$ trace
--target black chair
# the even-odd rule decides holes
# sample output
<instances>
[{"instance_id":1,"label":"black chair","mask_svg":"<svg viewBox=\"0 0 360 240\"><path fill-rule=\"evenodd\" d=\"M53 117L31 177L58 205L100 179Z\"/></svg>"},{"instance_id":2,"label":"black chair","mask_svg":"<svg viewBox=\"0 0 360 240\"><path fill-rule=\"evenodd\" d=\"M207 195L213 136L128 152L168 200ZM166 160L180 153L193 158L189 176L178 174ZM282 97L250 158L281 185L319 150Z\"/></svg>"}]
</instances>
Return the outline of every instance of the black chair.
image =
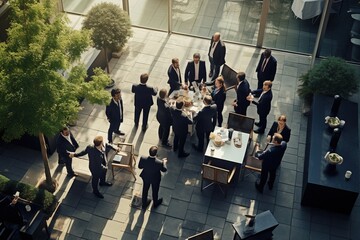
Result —
<instances>
[{"instance_id":1,"label":"black chair","mask_svg":"<svg viewBox=\"0 0 360 240\"><path fill-rule=\"evenodd\" d=\"M205 231L189 237L185 239L188 240L213 240L214 238L213 233L213 229L210 229Z\"/></svg>"},{"instance_id":2,"label":"black chair","mask_svg":"<svg viewBox=\"0 0 360 240\"><path fill-rule=\"evenodd\" d=\"M230 112L228 118L228 124L227 122L228 128L233 128L234 130L246 133L250 134L249 135L250 140L253 138L253 131L255 120L254 118L251 118L244 115L238 114L234 112ZM250 143L251 141L249 141L249 145Z\"/></svg>"},{"instance_id":3,"label":"black chair","mask_svg":"<svg viewBox=\"0 0 360 240\"><path fill-rule=\"evenodd\" d=\"M231 89L236 87L238 83L237 80L236 75L237 77L237 72L228 66L229 65L224 64L221 73L221 75L224 79L224 81L227 91Z\"/></svg>"}]
</instances>

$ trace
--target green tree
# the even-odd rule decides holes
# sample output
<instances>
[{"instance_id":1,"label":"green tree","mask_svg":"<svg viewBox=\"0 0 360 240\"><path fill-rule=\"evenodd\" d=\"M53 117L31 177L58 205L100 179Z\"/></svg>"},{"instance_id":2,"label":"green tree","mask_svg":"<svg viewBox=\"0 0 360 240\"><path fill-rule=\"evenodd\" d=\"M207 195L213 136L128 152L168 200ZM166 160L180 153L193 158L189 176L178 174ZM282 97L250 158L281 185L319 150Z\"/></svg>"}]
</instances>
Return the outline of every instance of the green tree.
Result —
<instances>
[{"instance_id":1,"label":"green tree","mask_svg":"<svg viewBox=\"0 0 360 240\"><path fill-rule=\"evenodd\" d=\"M304 99L307 103L311 103L314 94L321 94L330 96L339 95L346 98L353 94L357 92L359 88L359 80L356 78L354 69L349 65L342 59L335 57L329 57L316 65L305 74L301 76L299 80L300 82L299 87L297 91L299 96Z\"/></svg>"},{"instance_id":2,"label":"green tree","mask_svg":"<svg viewBox=\"0 0 360 240\"><path fill-rule=\"evenodd\" d=\"M95 70L95 74L90 82L85 82L86 72L83 66L74 64L79 59L81 54L90 44L89 32L72 30L66 23L64 16L56 12L53 0L38 1L34 0L15 0L11 2L12 12L11 26L8 30L8 40L0 45L0 131L4 140L9 141L20 138L26 133L39 137L45 170L46 183L49 190L55 190L50 171L44 138L44 134L48 136L52 136L71 119L75 118L80 109L79 98L87 98L93 103L102 104L109 99L108 93L104 90L104 86L110 81L108 75L100 69ZM65 70L67 77L62 76Z\"/></svg>"},{"instance_id":3,"label":"green tree","mask_svg":"<svg viewBox=\"0 0 360 240\"><path fill-rule=\"evenodd\" d=\"M119 6L112 3L108 3L104 2L93 6L87 15L83 23L83 28L88 29L92 31L91 38L93 42L95 47L100 50L104 49L104 52L107 64L107 72L110 73L108 62L107 54L107 50L118 51L122 49L126 43L128 39L132 34L130 20L128 14L119 7Z\"/></svg>"}]
</instances>

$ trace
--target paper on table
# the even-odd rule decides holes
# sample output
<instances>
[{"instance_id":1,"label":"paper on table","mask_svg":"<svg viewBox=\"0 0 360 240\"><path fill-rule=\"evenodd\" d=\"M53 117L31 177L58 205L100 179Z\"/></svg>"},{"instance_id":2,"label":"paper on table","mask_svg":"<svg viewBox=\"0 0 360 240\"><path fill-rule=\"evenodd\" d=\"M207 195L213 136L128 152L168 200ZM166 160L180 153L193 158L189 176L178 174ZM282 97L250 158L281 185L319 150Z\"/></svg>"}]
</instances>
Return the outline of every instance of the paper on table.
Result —
<instances>
[{"instance_id":1,"label":"paper on table","mask_svg":"<svg viewBox=\"0 0 360 240\"><path fill-rule=\"evenodd\" d=\"M122 156L120 155L115 155L113 159L113 162L118 163L120 163L122 159Z\"/></svg>"}]
</instances>

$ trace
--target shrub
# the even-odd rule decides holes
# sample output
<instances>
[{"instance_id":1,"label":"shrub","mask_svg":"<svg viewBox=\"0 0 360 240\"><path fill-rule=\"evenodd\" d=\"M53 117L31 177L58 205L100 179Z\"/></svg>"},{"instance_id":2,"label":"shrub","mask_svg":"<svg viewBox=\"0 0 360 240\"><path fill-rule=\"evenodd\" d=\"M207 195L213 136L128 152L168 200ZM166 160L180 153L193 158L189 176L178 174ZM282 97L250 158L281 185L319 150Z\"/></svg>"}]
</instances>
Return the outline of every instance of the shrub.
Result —
<instances>
[{"instance_id":1,"label":"shrub","mask_svg":"<svg viewBox=\"0 0 360 240\"><path fill-rule=\"evenodd\" d=\"M20 197L24 199L32 202L41 206L44 212L49 216L54 212L57 205L57 200L54 195L47 191L43 189L39 189L27 184L12 180L9 179L2 175L0 175L0 193L7 195L13 195L16 191L20 191Z\"/></svg>"},{"instance_id":2,"label":"shrub","mask_svg":"<svg viewBox=\"0 0 360 240\"><path fill-rule=\"evenodd\" d=\"M355 76L355 72L353 68L349 65L342 59L334 57L330 57L327 59L322 61L311 69L305 74L301 76L299 80L300 84L298 90L299 96L310 103L314 94L320 94L332 96L339 95L346 98L353 94L357 92L359 87L359 83Z\"/></svg>"},{"instance_id":3,"label":"shrub","mask_svg":"<svg viewBox=\"0 0 360 240\"><path fill-rule=\"evenodd\" d=\"M97 49L101 49L106 48L112 51L122 50L121 49L126 43L128 39L132 34L130 20L128 14L117 5L112 3L108 3L104 2L96 5L92 7L87 15L84 20L83 24L83 28L88 29L92 31L91 37L94 44Z\"/></svg>"}]
</instances>

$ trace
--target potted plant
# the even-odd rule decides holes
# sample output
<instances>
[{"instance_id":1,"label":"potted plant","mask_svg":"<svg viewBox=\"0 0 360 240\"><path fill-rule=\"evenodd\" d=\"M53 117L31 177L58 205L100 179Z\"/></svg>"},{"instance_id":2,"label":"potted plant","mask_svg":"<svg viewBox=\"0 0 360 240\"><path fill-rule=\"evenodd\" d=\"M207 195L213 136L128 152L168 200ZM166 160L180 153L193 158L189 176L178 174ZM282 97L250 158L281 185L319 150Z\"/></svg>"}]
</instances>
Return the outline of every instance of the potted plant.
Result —
<instances>
[{"instance_id":1,"label":"potted plant","mask_svg":"<svg viewBox=\"0 0 360 240\"><path fill-rule=\"evenodd\" d=\"M105 56L107 73L109 74L110 72L108 61L108 51L112 52L121 50L127 42L128 38L132 36L131 25L130 20L128 14L117 5L111 3L103 2L92 7L85 19L83 23L83 28L91 30L91 38L96 49L103 50Z\"/></svg>"},{"instance_id":2,"label":"potted plant","mask_svg":"<svg viewBox=\"0 0 360 240\"><path fill-rule=\"evenodd\" d=\"M311 106L312 100L314 94L321 94L330 96L339 95L344 98L346 98L353 94L357 92L359 87L359 83L355 76L355 72L353 68L349 65L342 59L334 57L330 57L327 59L323 60L318 64L316 65L305 74L299 78L300 83L299 87L297 91L299 96L304 100L305 108L304 114L308 114L310 109L309 106Z\"/></svg>"}]
</instances>

